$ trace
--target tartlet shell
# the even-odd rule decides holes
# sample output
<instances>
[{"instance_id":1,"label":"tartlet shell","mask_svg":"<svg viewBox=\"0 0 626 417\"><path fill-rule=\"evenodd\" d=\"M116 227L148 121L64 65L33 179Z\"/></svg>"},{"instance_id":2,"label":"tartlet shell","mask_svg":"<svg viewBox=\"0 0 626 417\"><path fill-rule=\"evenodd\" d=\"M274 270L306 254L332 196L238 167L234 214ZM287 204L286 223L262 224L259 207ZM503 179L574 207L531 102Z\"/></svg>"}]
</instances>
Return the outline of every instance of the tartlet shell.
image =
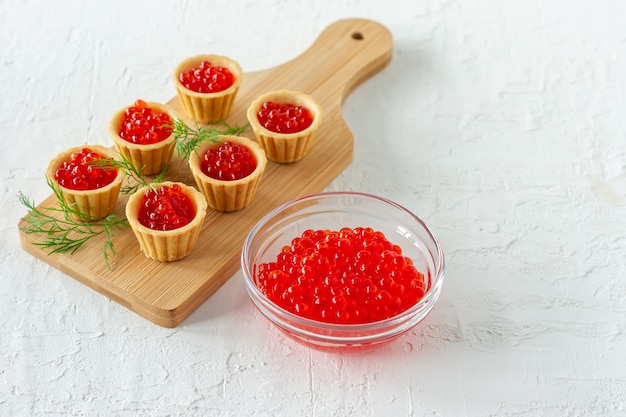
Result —
<instances>
[{"instance_id":1,"label":"tartlet shell","mask_svg":"<svg viewBox=\"0 0 626 417\"><path fill-rule=\"evenodd\" d=\"M73 190L62 186L55 180L55 173L62 163L70 159L71 154L86 148L98 153L103 157L114 158L119 157L112 149L99 145L82 145L72 147L56 155L49 163L46 169L46 176L50 182L57 185L62 192L63 198L66 204L72 207L77 211L83 214L85 218L74 215L70 216L76 220L97 220L105 217L112 213L117 202L124 175L122 171L118 169L117 175L113 182L104 187L92 190Z\"/></svg>"},{"instance_id":2,"label":"tartlet shell","mask_svg":"<svg viewBox=\"0 0 626 417\"><path fill-rule=\"evenodd\" d=\"M278 163L292 163L300 160L308 153L313 143L315 135L322 121L323 111L318 101L308 94L299 91L287 90L280 90L267 93L260 96L252 102L247 111L247 118L260 145L265 151L268 158ZM297 133L277 133L267 129L258 122L257 113L265 101L273 101L277 103L304 106L313 114L313 123L307 128Z\"/></svg>"},{"instance_id":3,"label":"tartlet shell","mask_svg":"<svg viewBox=\"0 0 626 417\"><path fill-rule=\"evenodd\" d=\"M206 215L207 205L204 196L194 188L183 183L167 181L142 187L129 197L126 207L126 214L129 224L139 243L141 249L147 257L164 262L176 261L187 256L195 247ZM196 210L196 216L189 224L177 229L166 231L156 231L142 225L138 219L139 208L143 202L144 195L149 187L160 188L164 186L171 186L177 183L194 203Z\"/></svg>"},{"instance_id":4,"label":"tartlet shell","mask_svg":"<svg viewBox=\"0 0 626 417\"><path fill-rule=\"evenodd\" d=\"M126 141L119 134L126 109L133 105L129 105L120 109L114 113L109 122L107 130L118 152L125 157L130 160L137 169L142 169L142 175L153 175L161 172L164 166L170 163L174 151L176 138L173 133L164 140L153 144L138 144ZM168 114L173 123L179 117L173 109L169 105L153 102L145 102L149 107L159 112Z\"/></svg>"},{"instance_id":5,"label":"tartlet shell","mask_svg":"<svg viewBox=\"0 0 626 417\"><path fill-rule=\"evenodd\" d=\"M267 159L264 151L257 143L245 137L230 135L220 135L219 139L221 143L217 143L205 142L194 152L189 156L189 166L193 176L199 189L205 196L208 204L212 209L223 212L229 212L241 210L250 204L253 200L267 163ZM217 180L210 177L203 173L200 167L200 161L205 152L210 148L217 147L222 143L227 141L242 145L248 148L256 159L257 165L254 171L246 177L238 180L228 181Z\"/></svg>"},{"instance_id":6,"label":"tartlet shell","mask_svg":"<svg viewBox=\"0 0 626 417\"><path fill-rule=\"evenodd\" d=\"M201 54L186 59L182 61L175 67L172 77L177 94L185 113L194 120L201 123L209 123L225 119L230 113L240 87L243 75L243 71L239 63L228 57L220 55L210 54ZM204 61L208 61L213 65L227 68L234 75L234 83L228 88L219 92L211 93L201 93L193 91L185 87L179 80L179 75L184 71L197 66Z\"/></svg>"}]
</instances>

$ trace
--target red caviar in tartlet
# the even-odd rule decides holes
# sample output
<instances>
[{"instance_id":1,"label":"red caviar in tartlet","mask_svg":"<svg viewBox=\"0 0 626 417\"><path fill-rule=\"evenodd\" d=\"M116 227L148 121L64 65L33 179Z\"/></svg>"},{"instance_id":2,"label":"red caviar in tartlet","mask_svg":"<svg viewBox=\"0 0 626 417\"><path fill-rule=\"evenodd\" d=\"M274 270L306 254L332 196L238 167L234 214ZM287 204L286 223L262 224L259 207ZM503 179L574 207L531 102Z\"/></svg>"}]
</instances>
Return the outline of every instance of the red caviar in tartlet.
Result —
<instances>
[{"instance_id":1,"label":"red caviar in tartlet","mask_svg":"<svg viewBox=\"0 0 626 417\"><path fill-rule=\"evenodd\" d=\"M295 105L288 103L281 104L271 101L266 101L261 105L261 109L258 111L257 116L260 124L267 129L276 133L297 133L309 127L312 123L314 118L312 114L306 107Z\"/></svg>"},{"instance_id":2,"label":"red caviar in tartlet","mask_svg":"<svg viewBox=\"0 0 626 417\"><path fill-rule=\"evenodd\" d=\"M110 149L99 145L83 145L73 147L59 154L51 160L47 167L46 174L48 180L60 187L65 202L84 215L84 219L77 220L94 220L103 218L112 213L118 198L124 174L118 169L98 166L98 161L104 159L115 159L118 155Z\"/></svg>"},{"instance_id":3,"label":"red caviar in tartlet","mask_svg":"<svg viewBox=\"0 0 626 417\"><path fill-rule=\"evenodd\" d=\"M173 122L179 117L169 105L140 100L136 100L133 104L124 107L115 112L108 125L108 132L119 153L132 162L137 169L142 169L143 175L152 175L161 172L165 165L170 163L173 153L176 138L172 131Z\"/></svg>"},{"instance_id":4,"label":"red caviar in tartlet","mask_svg":"<svg viewBox=\"0 0 626 417\"><path fill-rule=\"evenodd\" d=\"M154 230L162 230L164 231L177 229L190 223L195 217L196 213L196 209L190 196L183 192L179 184L174 184L169 187L162 187L155 189L149 188L144 194L143 200L138 213L138 221L144 226Z\"/></svg>"},{"instance_id":5,"label":"red caviar in tartlet","mask_svg":"<svg viewBox=\"0 0 626 417\"><path fill-rule=\"evenodd\" d=\"M186 114L193 119L201 123L208 123L226 119L230 113L241 83L243 72L240 64L228 57L214 54L204 54L188 58L179 63L173 71L172 79L183 108Z\"/></svg>"},{"instance_id":6,"label":"red caviar in tartlet","mask_svg":"<svg viewBox=\"0 0 626 417\"><path fill-rule=\"evenodd\" d=\"M186 257L195 247L206 213L207 205L204 196L194 188L178 182L164 182L142 187L130 197L126 206L126 216L144 254L153 259L160 261L174 261Z\"/></svg>"},{"instance_id":7,"label":"red caviar in tartlet","mask_svg":"<svg viewBox=\"0 0 626 417\"><path fill-rule=\"evenodd\" d=\"M124 111L124 115L118 136L131 143L142 144L144 145L157 143L165 140L171 135L173 122L169 114L157 108L151 107L144 100L137 100L134 104L128 107Z\"/></svg>"},{"instance_id":8,"label":"red caviar in tartlet","mask_svg":"<svg viewBox=\"0 0 626 417\"><path fill-rule=\"evenodd\" d=\"M190 90L200 93L214 93L222 91L230 87L234 82L235 78L228 68L212 64L211 62L205 60L196 66L180 73L179 80L183 86Z\"/></svg>"},{"instance_id":9,"label":"red caviar in tartlet","mask_svg":"<svg viewBox=\"0 0 626 417\"><path fill-rule=\"evenodd\" d=\"M189 166L200 191L204 194L210 207L218 211L227 212L241 210L250 204L253 200L267 163L267 159L264 152L258 144L246 137L231 135L220 135L217 143L205 142L194 152L189 156Z\"/></svg>"},{"instance_id":10,"label":"red caviar in tartlet","mask_svg":"<svg viewBox=\"0 0 626 417\"><path fill-rule=\"evenodd\" d=\"M426 294L426 286L423 274L417 270L410 258L403 256L401 248L388 240L383 233L369 228L343 228L337 231L309 229L293 239L290 246L285 246L277 256L275 261L259 265L257 281L260 290L273 302L292 313L308 319L337 324L358 324L375 322L395 316L415 305Z\"/></svg>"},{"instance_id":11,"label":"red caviar in tartlet","mask_svg":"<svg viewBox=\"0 0 626 417\"><path fill-rule=\"evenodd\" d=\"M247 111L247 118L259 143L266 153L268 158L278 163L291 163L302 159L309 151L314 141L314 137L322 121L322 108L318 101L309 95L299 91L281 90L267 93L260 96L252 102Z\"/></svg>"},{"instance_id":12,"label":"red caviar in tartlet","mask_svg":"<svg viewBox=\"0 0 626 417\"><path fill-rule=\"evenodd\" d=\"M92 190L104 187L112 183L118 175L118 170L96 165L99 161L107 158L87 147L84 147L71 153L69 159L62 162L55 172L55 178L62 187L73 190Z\"/></svg>"},{"instance_id":13,"label":"red caviar in tartlet","mask_svg":"<svg viewBox=\"0 0 626 417\"><path fill-rule=\"evenodd\" d=\"M256 169L257 162L252 152L245 145L234 143L230 141L225 141L224 143L214 148L208 148L202 157L200 167L203 173L216 180L229 181L239 180L248 176Z\"/></svg>"}]
</instances>

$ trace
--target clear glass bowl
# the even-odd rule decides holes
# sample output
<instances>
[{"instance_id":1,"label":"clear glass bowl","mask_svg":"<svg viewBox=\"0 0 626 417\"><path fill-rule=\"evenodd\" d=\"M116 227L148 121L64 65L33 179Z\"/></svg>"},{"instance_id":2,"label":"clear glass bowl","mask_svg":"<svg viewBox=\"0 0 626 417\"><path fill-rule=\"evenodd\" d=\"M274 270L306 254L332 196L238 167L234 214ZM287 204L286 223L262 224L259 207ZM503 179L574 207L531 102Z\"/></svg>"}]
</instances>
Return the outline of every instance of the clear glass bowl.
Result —
<instances>
[{"instance_id":1,"label":"clear glass bowl","mask_svg":"<svg viewBox=\"0 0 626 417\"><path fill-rule=\"evenodd\" d=\"M407 331L424 319L434 306L440 294L444 276L444 256L438 239L421 219L405 208L389 200L372 195L353 192L328 192L302 197L286 203L270 212L255 225L247 236L242 249L241 264L247 291L252 301L261 313L280 329L300 342L318 347L342 347L371 345L391 340ZM363 324L331 324L303 318L287 311L269 300L256 285L256 272L258 265L275 260L282 247L291 244L291 240L309 229L322 229L339 230L343 227L369 227L384 233L388 240L402 247L403 255L411 258L416 268L425 275L427 292L424 297L414 306L395 316L381 321Z\"/></svg>"}]
</instances>

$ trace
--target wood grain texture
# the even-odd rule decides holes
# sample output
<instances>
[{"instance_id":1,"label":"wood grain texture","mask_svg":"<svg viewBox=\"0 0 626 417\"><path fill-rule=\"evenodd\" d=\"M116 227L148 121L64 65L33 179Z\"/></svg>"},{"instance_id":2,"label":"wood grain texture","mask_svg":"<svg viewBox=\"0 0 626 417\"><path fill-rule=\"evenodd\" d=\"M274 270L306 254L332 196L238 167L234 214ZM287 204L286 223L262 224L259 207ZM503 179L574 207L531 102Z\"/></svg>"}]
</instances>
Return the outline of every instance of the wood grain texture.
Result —
<instances>
[{"instance_id":1,"label":"wood grain texture","mask_svg":"<svg viewBox=\"0 0 626 417\"><path fill-rule=\"evenodd\" d=\"M107 268L102 255L103 239L96 239L73 254L51 254L35 245L39 237L19 232L22 247L29 253L160 326L173 327L178 325L238 270L241 247L248 232L261 217L284 202L303 195L321 191L351 162L354 139L342 116L341 107L346 97L361 83L385 67L391 59L393 42L390 32L379 23L361 19L339 20L327 27L304 53L281 65L268 69L244 74L240 91L231 114L227 120L231 124L245 124L247 106L258 96L269 91L283 89L300 90L313 96L321 103L325 114L310 153L302 160L293 164L280 164L269 162L252 205L238 212L222 213L209 210L196 247L186 258L175 262L163 263L149 259L140 251L138 242L129 228L115 234L114 243L117 254L111 261L111 269ZM175 158L166 175L167 180L196 185L186 163ZM127 196L121 195L114 211L123 216ZM44 208L57 204L53 194L37 205ZM183 114L179 100L175 97L167 103ZM250 129L246 136L254 138Z\"/></svg>"}]
</instances>

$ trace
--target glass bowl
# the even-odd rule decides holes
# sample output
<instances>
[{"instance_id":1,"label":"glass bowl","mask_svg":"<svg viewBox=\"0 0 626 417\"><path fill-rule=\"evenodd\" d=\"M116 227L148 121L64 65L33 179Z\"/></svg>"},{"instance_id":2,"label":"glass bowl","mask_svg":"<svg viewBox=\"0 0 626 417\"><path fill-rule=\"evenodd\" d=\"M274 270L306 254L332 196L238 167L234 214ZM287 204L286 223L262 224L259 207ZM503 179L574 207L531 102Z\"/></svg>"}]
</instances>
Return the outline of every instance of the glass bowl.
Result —
<instances>
[{"instance_id":1,"label":"glass bowl","mask_svg":"<svg viewBox=\"0 0 626 417\"><path fill-rule=\"evenodd\" d=\"M390 200L372 195L354 192L327 192L307 196L290 201L268 213L252 228L244 242L241 257L241 265L247 291L253 303L264 316L285 333L300 342L319 347L346 347L371 345L391 340L407 331L424 319L434 306L440 294L444 276L444 256L438 239L424 222L413 213ZM257 285L257 272L260 264L275 261L278 254L284 246L289 246L293 238L299 236L307 229L339 230L344 227L368 227L384 233L388 240L402 248L402 254L412 259L415 267L424 274L426 289L425 296L410 308L395 316L384 320L361 324L334 324L303 318L284 309L267 298Z\"/></svg>"}]
</instances>

